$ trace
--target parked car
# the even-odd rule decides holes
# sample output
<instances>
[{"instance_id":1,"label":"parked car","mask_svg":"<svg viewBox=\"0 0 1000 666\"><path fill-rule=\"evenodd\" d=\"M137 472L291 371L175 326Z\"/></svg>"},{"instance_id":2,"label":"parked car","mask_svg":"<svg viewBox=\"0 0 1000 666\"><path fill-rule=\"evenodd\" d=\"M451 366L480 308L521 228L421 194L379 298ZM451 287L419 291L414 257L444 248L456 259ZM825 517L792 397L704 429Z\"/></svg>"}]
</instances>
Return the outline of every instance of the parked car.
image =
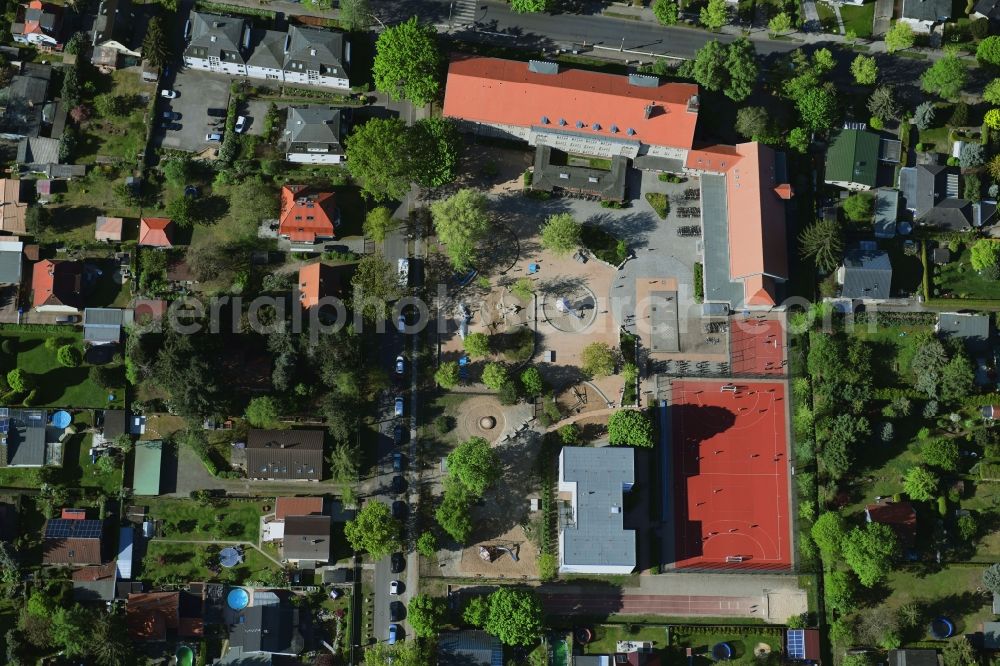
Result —
<instances>
[{"instance_id":1,"label":"parked car","mask_svg":"<svg viewBox=\"0 0 1000 666\"><path fill-rule=\"evenodd\" d=\"M396 374L401 375L404 373L405 367L405 359L402 355L396 356L395 366L395 370Z\"/></svg>"},{"instance_id":2,"label":"parked car","mask_svg":"<svg viewBox=\"0 0 1000 666\"><path fill-rule=\"evenodd\" d=\"M393 441L396 446L403 444L404 434L404 430L403 426L397 424L393 429Z\"/></svg>"},{"instance_id":3,"label":"parked car","mask_svg":"<svg viewBox=\"0 0 1000 666\"><path fill-rule=\"evenodd\" d=\"M407 322L405 315L401 312L397 320L397 328L399 332L404 333L406 328Z\"/></svg>"},{"instance_id":4,"label":"parked car","mask_svg":"<svg viewBox=\"0 0 1000 666\"><path fill-rule=\"evenodd\" d=\"M212 117L216 117L227 118L227 109L223 108L208 108L206 112L208 116Z\"/></svg>"},{"instance_id":5,"label":"parked car","mask_svg":"<svg viewBox=\"0 0 1000 666\"><path fill-rule=\"evenodd\" d=\"M406 563L403 554L399 552L391 554L390 569L391 573L401 573L405 568Z\"/></svg>"},{"instance_id":6,"label":"parked car","mask_svg":"<svg viewBox=\"0 0 1000 666\"><path fill-rule=\"evenodd\" d=\"M401 494L405 489L406 484L404 479L402 475L395 475L391 481L390 487L392 492L397 495Z\"/></svg>"},{"instance_id":7,"label":"parked car","mask_svg":"<svg viewBox=\"0 0 1000 666\"><path fill-rule=\"evenodd\" d=\"M205 140L209 142L221 142L223 137L221 133L215 132L206 134Z\"/></svg>"},{"instance_id":8,"label":"parked car","mask_svg":"<svg viewBox=\"0 0 1000 666\"><path fill-rule=\"evenodd\" d=\"M397 595L400 593L401 585L399 580L391 580L389 587L389 595Z\"/></svg>"},{"instance_id":9,"label":"parked car","mask_svg":"<svg viewBox=\"0 0 1000 666\"><path fill-rule=\"evenodd\" d=\"M238 116L235 124L234 129L236 133L243 133L248 123L247 116Z\"/></svg>"},{"instance_id":10,"label":"parked car","mask_svg":"<svg viewBox=\"0 0 1000 666\"><path fill-rule=\"evenodd\" d=\"M404 466L403 461L403 457L402 453L398 452L393 452L393 472L399 472L403 471Z\"/></svg>"},{"instance_id":11,"label":"parked car","mask_svg":"<svg viewBox=\"0 0 1000 666\"><path fill-rule=\"evenodd\" d=\"M168 120L179 120L182 118L182 114L172 111L164 111L162 114L162 118Z\"/></svg>"},{"instance_id":12,"label":"parked car","mask_svg":"<svg viewBox=\"0 0 1000 666\"><path fill-rule=\"evenodd\" d=\"M172 122L161 122L161 128L170 131L179 131L182 129L182 125L178 123Z\"/></svg>"},{"instance_id":13,"label":"parked car","mask_svg":"<svg viewBox=\"0 0 1000 666\"><path fill-rule=\"evenodd\" d=\"M389 625L388 640L388 644L393 645L397 640L399 633L399 628L397 624L393 623Z\"/></svg>"},{"instance_id":14,"label":"parked car","mask_svg":"<svg viewBox=\"0 0 1000 666\"><path fill-rule=\"evenodd\" d=\"M405 502L398 500L393 502L392 507L392 513L393 517L400 520L405 519L407 512L407 506Z\"/></svg>"},{"instance_id":15,"label":"parked car","mask_svg":"<svg viewBox=\"0 0 1000 666\"><path fill-rule=\"evenodd\" d=\"M410 262L408 258L398 258L398 277L400 286L404 287L408 286L409 272L409 266Z\"/></svg>"},{"instance_id":16,"label":"parked car","mask_svg":"<svg viewBox=\"0 0 1000 666\"><path fill-rule=\"evenodd\" d=\"M404 414L404 398L401 396L396 396L394 403L394 415L397 417L402 417Z\"/></svg>"},{"instance_id":17,"label":"parked car","mask_svg":"<svg viewBox=\"0 0 1000 666\"><path fill-rule=\"evenodd\" d=\"M160 92L161 97L169 99L173 99L177 98L179 93L174 90L165 89Z\"/></svg>"},{"instance_id":18,"label":"parked car","mask_svg":"<svg viewBox=\"0 0 1000 666\"><path fill-rule=\"evenodd\" d=\"M78 322L80 318L78 315L67 315L65 316L61 316L56 318L56 324L72 324Z\"/></svg>"},{"instance_id":19,"label":"parked car","mask_svg":"<svg viewBox=\"0 0 1000 666\"><path fill-rule=\"evenodd\" d=\"M401 602L397 601L390 602L389 615L390 622L397 622L402 621L405 613L405 607Z\"/></svg>"}]
</instances>

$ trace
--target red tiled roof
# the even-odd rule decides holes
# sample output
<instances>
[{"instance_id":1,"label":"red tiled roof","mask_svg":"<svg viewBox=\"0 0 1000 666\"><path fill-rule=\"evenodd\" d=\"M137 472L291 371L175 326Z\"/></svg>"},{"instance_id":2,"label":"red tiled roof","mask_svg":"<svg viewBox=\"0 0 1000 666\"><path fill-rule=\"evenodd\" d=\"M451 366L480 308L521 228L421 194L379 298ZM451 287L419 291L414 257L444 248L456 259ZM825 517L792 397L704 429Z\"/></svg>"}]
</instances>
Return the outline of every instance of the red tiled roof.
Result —
<instances>
[{"instance_id":1,"label":"red tiled roof","mask_svg":"<svg viewBox=\"0 0 1000 666\"><path fill-rule=\"evenodd\" d=\"M323 515L324 502L322 497L278 497L276 501L275 510L275 519L282 520L289 516L298 516Z\"/></svg>"},{"instance_id":2,"label":"red tiled roof","mask_svg":"<svg viewBox=\"0 0 1000 666\"><path fill-rule=\"evenodd\" d=\"M112 217L100 216L96 218L95 231L95 240L113 240L120 241L122 238L123 222L123 218L119 217Z\"/></svg>"},{"instance_id":3,"label":"red tiled roof","mask_svg":"<svg viewBox=\"0 0 1000 666\"><path fill-rule=\"evenodd\" d=\"M299 275L300 302L303 308L307 309L316 306L322 297L332 295L339 291L339 282L336 277L336 271L331 267L318 262L300 268Z\"/></svg>"},{"instance_id":4,"label":"red tiled roof","mask_svg":"<svg viewBox=\"0 0 1000 666\"><path fill-rule=\"evenodd\" d=\"M179 615L180 593L176 592L129 593L126 606L126 623L130 637L139 640L166 640L167 629L177 629L179 625Z\"/></svg>"},{"instance_id":5,"label":"red tiled roof","mask_svg":"<svg viewBox=\"0 0 1000 666\"><path fill-rule=\"evenodd\" d=\"M33 265L33 307L37 308L44 305L63 305L79 309L83 308L83 300L81 292L82 282L82 266L78 262L70 261L54 261L45 259Z\"/></svg>"},{"instance_id":6,"label":"red tiled roof","mask_svg":"<svg viewBox=\"0 0 1000 666\"><path fill-rule=\"evenodd\" d=\"M172 220L165 218L142 218L140 226L138 245L142 246L163 247L167 248L172 247L173 224Z\"/></svg>"},{"instance_id":7,"label":"red tiled roof","mask_svg":"<svg viewBox=\"0 0 1000 666\"><path fill-rule=\"evenodd\" d=\"M911 502L883 502L866 506L866 513L870 521L890 526L896 533L902 543L907 546L913 546L917 522L916 512Z\"/></svg>"},{"instance_id":8,"label":"red tiled roof","mask_svg":"<svg viewBox=\"0 0 1000 666\"><path fill-rule=\"evenodd\" d=\"M72 573L72 580L79 582L93 582L111 579L116 577L116 563L113 561L106 564L95 566L87 566L77 570Z\"/></svg>"},{"instance_id":9,"label":"red tiled roof","mask_svg":"<svg viewBox=\"0 0 1000 666\"><path fill-rule=\"evenodd\" d=\"M147 317L151 320L158 320L162 318L167 311L168 305L165 300L157 299L140 299L135 301L133 305L134 313L134 318L141 323Z\"/></svg>"},{"instance_id":10,"label":"red tiled roof","mask_svg":"<svg viewBox=\"0 0 1000 666\"><path fill-rule=\"evenodd\" d=\"M102 560L101 553L101 540L97 538L49 538L43 540L43 564L86 565L93 565L100 564Z\"/></svg>"},{"instance_id":11,"label":"red tiled roof","mask_svg":"<svg viewBox=\"0 0 1000 666\"><path fill-rule=\"evenodd\" d=\"M334 238L335 234L336 209L333 192L314 192L305 185L284 185L281 191L281 208L279 222L279 233L287 236L294 242L302 242L313 243L319 237Z\"/></svg>"},{"instance_id":12,"label":"red tiled roof","mask_svg":"<svg viewBox=\"0 0 1000 666\"><path fill-rule=\"evenodd\" d=\"M86 509L69 508L62 508L60 517L63 519L76 520L86 520Z\"/></svg>"},{"instance_id":13,"label":"red tiled roof","mask_svg":"<svg viewBox=\"0 0 1000 666\"><path fill-rule=\"evenodd\" d=\"M443 111L445 116L483 123L512 125L520 127L543 126L552 129L686 149L692 146L698 111L688 111L688 101L699 93L697 85L682 83L665 83L648 87L630 84L628 77L573 69L561 70L553 75L530 72L528 63L495 58L458 56L453 58L449 67Z\"/></svg>"}]
</instances>

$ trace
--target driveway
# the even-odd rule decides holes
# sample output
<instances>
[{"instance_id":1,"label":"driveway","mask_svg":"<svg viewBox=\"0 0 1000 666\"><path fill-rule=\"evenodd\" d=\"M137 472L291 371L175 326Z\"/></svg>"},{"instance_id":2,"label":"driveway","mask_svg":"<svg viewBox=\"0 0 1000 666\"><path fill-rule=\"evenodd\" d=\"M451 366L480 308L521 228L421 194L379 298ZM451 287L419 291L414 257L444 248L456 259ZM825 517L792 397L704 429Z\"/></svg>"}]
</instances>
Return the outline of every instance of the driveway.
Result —
<instances>
[{"instance_id":1,"label":"driveway","mask_svg":"<svg viewBox=\"0 0 1000 666\"><path fill-rule=\"evenodd\" d=\"M229 77L197 70L184 69L176 74L173 88L180 94L174 99L157 98L157 119L162 118L163 111L173 111L181 114L181 118L175 122L182 127L178 131L160 129L158 119L154 139L154 145L165 148L198 153L211 145L205 140L206 134L211 131L207 109L212 108L226 109L228 105L230 85L233 79Z\"/></svg>"},{"instance_id":2,"label":"driveway","mask_svg":"<svg viewBox=\"0 0 1000 666\"><path fill-rule=\"evenodd\" d=\"M873 37L877 38L883 36L889 29L893 13L894 5L894 0L876 0L873 24Z\"/></svg>"}]
</instances>

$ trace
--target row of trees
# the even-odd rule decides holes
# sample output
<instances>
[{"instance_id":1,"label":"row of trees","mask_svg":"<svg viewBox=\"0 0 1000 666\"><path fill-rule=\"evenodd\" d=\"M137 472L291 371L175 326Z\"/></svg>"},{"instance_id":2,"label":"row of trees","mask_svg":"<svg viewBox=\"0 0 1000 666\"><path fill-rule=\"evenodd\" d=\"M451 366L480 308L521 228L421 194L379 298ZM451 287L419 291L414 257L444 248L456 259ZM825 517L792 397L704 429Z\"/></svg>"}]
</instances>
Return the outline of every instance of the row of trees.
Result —
<instances>
[{"instance_id":1,"label":"row of trees","mask_svg":"<svg viewBox=\"0 0 1000 666\"><path fill-rule=\"evenodd\" d=\"M445 599L421 594L412 597L407 608L407 620L419 638L435 638L446 624L464 624L479 628L496 637L504 644L515 646L530 646L539 640L544 626L542 605L534 591L526 588L500 587L488 595L470 596L461 612L461 617L451 617ZM365 654L366 664L373 652L370 648ZM376 649L375 657L379 659L381 650Z\"/></svg>"}]
</instances>

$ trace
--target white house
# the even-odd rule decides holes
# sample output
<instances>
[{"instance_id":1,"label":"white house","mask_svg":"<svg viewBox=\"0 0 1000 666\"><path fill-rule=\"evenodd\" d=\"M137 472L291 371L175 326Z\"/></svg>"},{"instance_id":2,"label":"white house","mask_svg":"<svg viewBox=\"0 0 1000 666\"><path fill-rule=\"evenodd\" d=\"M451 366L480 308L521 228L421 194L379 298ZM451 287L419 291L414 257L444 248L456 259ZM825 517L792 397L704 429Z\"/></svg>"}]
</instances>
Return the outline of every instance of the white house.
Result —
<instances>
[{"instance_id":1,"label":"white house","mask_svg":"<svg viewBox=\"0 0 1000 666\"><path fill-rule=\"evenodd\" d=\"M559 540L559 571L563 573L596 574L630 574L636 567L636 543L634 530L624 530L624 493L629 492L634 484L634 449L622 447L563 447L559 457L559 494L569 494L568 511L560 511Z\"/></svg>"},{"instance_id":2,"label":"white house","mask_svg":"<svg viewBox=\"0 0 1000 666\"><path fill-rule=\"evenodd\" d=\"M285 48L285 58L283 68L285 83L301 85L312 85L346 89L350 88L348 69L350 62L350 44L344 40L341 33L305 27L290 26Z\"/></svg>"},{"instance_id":3,"label":"white house","mask_svg":"<svg viewBox=\"0 0 1000 666\"><path fill-rule=\"evenodd\" d=\"M247 76L251 78L278 82L283 81L284 52L287 34L283 32L270 30L252 30L250 38L250 53L246 60L247 70Z\"/></svg>"},{"instance_id":4,"label":"white house","mask_svg":"<svg viewBox=\"0 0 1000 666\"><path fill-rule=\"evenodd\" d=\"M186 30L189 42L184 52L184 63L190 68L233 75L247 76L247 69L241 44L244 39L249 40L249 33L243 19L196 12L192 12Z\"/></svg>"},{"instance_id":5,"label":"white house","mask_svg":"<svg viewBox=\"0 0 1000 666\"><path fill-rule=\"evenodd\" d=\"M15 20L11 25L11 31L14 41L20 44L31 45L44 51L49 50L61 50L62 46L59 38L61 29L61 7L45 4L39 0L32 0L26 5L20 5L17 9Z\"/></svg>"},{"instance_id":6,"label":"white house","mask_svg":"<svg viewBox=\"0 0 1000 666\"><path fill-rule=\"evenodd\" d=\"M288 117L281 141L285 144L286 160L290 162L316 164L340 164L344 159L344 151L340 141L342 126L342 117L340 111L332 107L315 107L289 107Z\"/></svg>"},{"instance_id":7,"label":"white house","mask_svg":"<svg viewBox=\"0 0 1000 666\"><path fill-rule=\"evenodd\" d=\"M934 24L946 22L950 18L952 7L950 0L903 0L899 21L909 24L914 31L920 33L929 33Z\"/></svg>"}]
</instances>

